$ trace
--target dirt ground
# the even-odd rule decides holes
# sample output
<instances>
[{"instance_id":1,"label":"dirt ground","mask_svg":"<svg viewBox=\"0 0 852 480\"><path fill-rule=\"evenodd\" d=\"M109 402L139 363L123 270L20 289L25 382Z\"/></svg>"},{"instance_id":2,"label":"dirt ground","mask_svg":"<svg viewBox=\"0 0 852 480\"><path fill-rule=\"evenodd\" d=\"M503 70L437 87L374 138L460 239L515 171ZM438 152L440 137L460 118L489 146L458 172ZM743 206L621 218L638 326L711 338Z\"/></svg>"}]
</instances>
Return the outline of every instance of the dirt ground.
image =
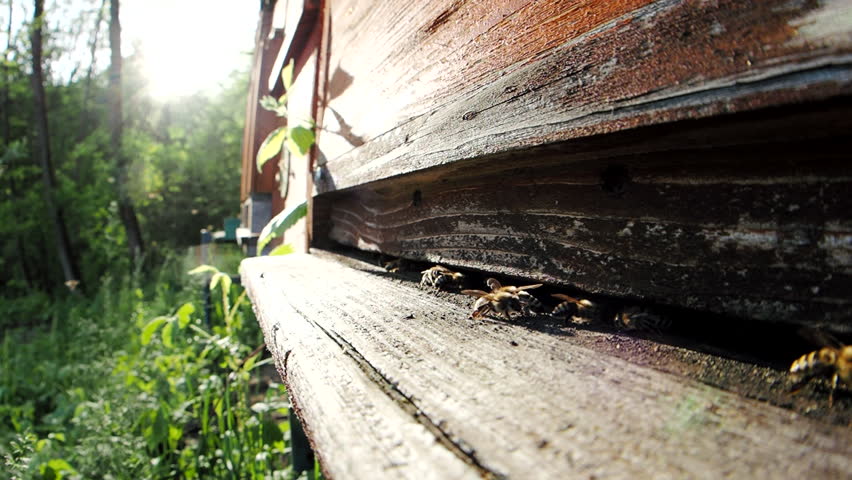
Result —
<instances>
[{"instance_id":1,"label":"dirt ground","mask_svg":"<svg viewBox=\"0 0 852 480\"><path fill-rule=\"evenodd\" d=\"M803 336L796 327L671 308L660 305L642 305L645 309L669 320L672 324L663 330L651 331L626 331L615 327L612 321L615 313L627 305L622 300L589 296L577 291L568 292L545 286L531 292L550 309L560 301L550 297L551 293L566 293L578 298L589 298L604 308L603 318L590 323L580 324L547 315L532 315L514 320L526 328L556 335L571 335L571 341L595 351L614 356L630 362L688 378L753 399L769 403L827 423L852 426L852 386L841 384L835 392L833 405L829 406L830 382L829 377L812 379L796 391L787 369L795 359L821 347ZM441 291L429 286L420 286L420 271L432 265L404 261L401 270L392 273L394 278L414 284L428 294L437 296L472 311L474 298L454 291ZM376 265L382 266L391 259L346 249L338 253ZM466 271L465 288L486 290L485 275ZM507 320L496 317L476 320L499 327ZM529 282L498 277L506 285L521 285Z\"/></svg>"}]
</instances>

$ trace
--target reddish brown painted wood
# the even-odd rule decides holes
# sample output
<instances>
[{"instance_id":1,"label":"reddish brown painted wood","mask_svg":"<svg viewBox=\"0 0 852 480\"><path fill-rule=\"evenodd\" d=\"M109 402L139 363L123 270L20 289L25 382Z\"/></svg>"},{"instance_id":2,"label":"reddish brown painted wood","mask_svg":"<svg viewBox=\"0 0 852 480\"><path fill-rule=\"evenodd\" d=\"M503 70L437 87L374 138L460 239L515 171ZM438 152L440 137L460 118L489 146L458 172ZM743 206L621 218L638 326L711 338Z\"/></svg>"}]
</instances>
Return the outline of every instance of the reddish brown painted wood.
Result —
<instances>
[{"instance_id":1,"label":"reddish brown painted wood","mask_svg":"<svg viewBox=\"0 0 852 480\"><path fill-rule=\"evenodd\" d=\"M246 109L246 123L242 148L241 169L241 202L245 201L251 193L258 192L269 193L276 189L275 175L276 167L273 162L268 162L259 173L256 164L256 156L261 144L268 134L280 125L280 120L273 113L259 107L259 101L267 92L266 80L272 70L276 54L282 42L281 35L269 37L275 2L262 3L255 40L256 47L253 58Z\"/></svg>"},{"instance_id":2,"label":"reddish brown painted wood","mask_svg":"<svg viewBox=\"0 0 852 480\"><path fill-rule=\"evenodd\" d=\"M458 461L434 463L442 444L465 464L472 461L483 476L518 478L726 478L843 478L852 473L852 434L846 426L829 426L753 400L580 346L569 332L559 335L544 333L529 325L471 321L467 309L448 298L388 277L388 273L372 265L312 255L249 259L242 263L242 276L276 361L326 471L332 478L415 478L450 475ZM608 335L587 333L606 343ZM423 442L424 429L435 439Z\"/></svg>"},{"instance_id":3,"label":"reddish brown painted wood","mask_svg":"<svg viewBox=\"0 0 852 480\"><path fill-rule=\"evenodd\" d=\"M650 2L553 2L505 2L499 8L481 1L431 2L419 9L408 8L401 2L332 2L331 82L325 128L340 135L322 135L320 148L327 159L325 191L345 188L471 158L643 126L852 94L852 28L843 20L850 16L848 1L790 2L785 0L700 2L665 0Z\"/></svg>"},{"instance_id":4,"label":"reddish brown painted wood","mask_svg":"<svg viewBox=\"0 0 852 480\"><path fill-rule=\"evenodd\" d=\"M315 224L321 233L342 244L423 261L436 262L579 288L591 292L638 298L664 304L846 331L852 330L852 222L852 183L848 163L852 115L844 102L675 125L599 137L584 144L575 142L444 167L316 198Z\"/></svg>"}]
</instances>

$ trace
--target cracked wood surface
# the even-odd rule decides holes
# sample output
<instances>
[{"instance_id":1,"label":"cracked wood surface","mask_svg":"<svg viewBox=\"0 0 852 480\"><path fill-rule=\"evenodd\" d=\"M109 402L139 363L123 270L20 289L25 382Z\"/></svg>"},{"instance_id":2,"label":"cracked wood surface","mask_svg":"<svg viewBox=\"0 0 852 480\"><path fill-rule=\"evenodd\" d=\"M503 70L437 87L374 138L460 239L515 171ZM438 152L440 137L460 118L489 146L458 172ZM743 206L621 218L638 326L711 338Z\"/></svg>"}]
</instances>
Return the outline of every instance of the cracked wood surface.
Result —
<instances>
[{"instance_id":1,"label":"cracked wood surface","mask_svg":"<svg viewBox=\"0 0 852 480\"><path fill-rule=\"evenodd\" d=\"M852 7L848 1L726 0L703 2L689 0L537 1L478 2L470 0L443 0L427 2L413 9L404 1L367 2L330 0L331 18L329 80L324 127L317 144L327 162L317 191L331 191L488 155L672 121L701 118L780 105L821 100L852 94Z\"/></svg>"},{"instance_id":2,"label":"cracked wood surface","mask_svg":"<svg viewBox=\"0 0 852 480\"><path fill-rule=\"evenodd\" d=\"M540 281L602 294L782 323L852 333L852 203L848 153L852 147L852 103L836 101L660 126L595 137L586 141L547 147L432 169L314 197L315 240L329 238L340 244L395 256Z\"/></svg>"},{"instance_id":3,"label":"cracked wood surface","mask_svg":"<svg viewBox=\"0 0 852 480\"><path fill-rule=\"evenodd\" d=\"M278 370L287 387L293 405L328 478L406 478L417 479L482 478L476 470L435 441L435 437L407 411L403 409L347 355L345 349L331 337L315 319L305 315L300 306L287 301L288 297L283 296L274 274L256 270L250 261L243 268L243 280L251 297L257 299L254 304L269 350L273 352ZM432 465L427 471L422 468L424 464Z\"/></svg>"},{"instance_id":4,"label":"cracked wood surface","mask_svg":"<svg viewBox=\"0 0 852 480\"><path fill-rule=\"evenodd\" d=\"M571 334L549 335L521 325L473 321L457 305L410 284L389 278L390 274L367 264L318 254L248 259L241 266L242 276L278 366L325 470L333 478L457 478L479 475L516 478L636 478L652 476L660 478L842 478L852 473L852 432L804 418L788 411L572 344Z\"/></svg>"}]
</instances>

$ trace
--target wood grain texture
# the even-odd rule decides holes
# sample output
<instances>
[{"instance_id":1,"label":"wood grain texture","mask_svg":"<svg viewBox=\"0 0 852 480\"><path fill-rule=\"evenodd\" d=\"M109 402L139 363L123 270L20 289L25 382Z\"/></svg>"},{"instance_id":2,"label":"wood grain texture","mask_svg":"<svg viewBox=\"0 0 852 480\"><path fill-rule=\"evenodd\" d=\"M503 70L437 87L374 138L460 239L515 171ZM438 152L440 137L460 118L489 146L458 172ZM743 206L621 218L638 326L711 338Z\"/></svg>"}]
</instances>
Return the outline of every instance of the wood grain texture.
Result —
<instances>
[{"instance_id":1,"label":"wood grain texture","mask_svg":"<svg viewBox=\"0 0 852 480\"><path fill-rule=\"evenodd\" d=\"M451 165L315 198L315 216L327 216L325 223L315 218L316 236L326 235L338 243L412 259L442 263L577 288L594 293L636 298L659 303L760 319L824 327L840 332L852 332L852 201L852 178L847 164L852 123L848 101L677 124L602 136L584 143L578 142L478 160L466 166Z\"/></svg>"},{"instance_id":2,"label":"wood grain texture","mask_svg":"<svg viewBox=\"0 0 852 480\"><path fill-rule=\"evenodd\" d=\"M242 270L243 282L251 298L258 299L254 304L269 350L273 353L279 373L287 386L290 397L323 468L326 478L427 479L468 479L481 478L478 470L458 458L436 441L434 436L406 410L400 408L346 353L344 346L334 341L314 319L306 316L281 296L281 285L248 262Z\"/></svg>"},{"instance_id":3,"label":"wood grain texture","mask_svg":"<svg viewBox=\"0 0 852 480\"><path fill-rule=\"evenodd\" d=\"M517 478L644 478L650 475L661 478L844 478L852 473L852 433L848 428L827 426L762 403L574 345L570 335L550 335L518 325L472 321L453 303L408 284L385 278L388 273L365 264L349 266L313 254L244 260L241 271L271 348L279 361L297 405L335 404L321 413L304 409L302 414L322 460L334 478L357 478L346 470L353 447L364 453L358 461L384 463L383 449L370 446L386 442L383 433L395 423L392 407L378 412L357 394L349 406L343 403L347 391L358 377L351 364L355 358L375 375L373 381L399 393L406 404L415 406L418 423L427 422L490 475ZM339 445L328 431L369 432L353 444ZM405 467L424 475L443 464L418 463L414 455ZM351 353L349 363L338 350L334 364L313 351L341 349ZM403 438L398 448L408 451L411 440Z\"/></svg>"},{"instance_id":4,"label":"wood grain texture","mask_svg":"<svg viewBox=\"0 0 852 480\"><path fill-rule=\"evenodd\" d=\"M847 1L791 2L784 0L703 2L680 0L599 2L583 1L507 2L437 1L412 9L403 1L369 3L341 0L332 2L331 77L323 132L318 146L328 161L321 191L331 191L477 157L643 126L852 94L852 28L848 22L852 9Z\"/></svg>"}]
</instances>

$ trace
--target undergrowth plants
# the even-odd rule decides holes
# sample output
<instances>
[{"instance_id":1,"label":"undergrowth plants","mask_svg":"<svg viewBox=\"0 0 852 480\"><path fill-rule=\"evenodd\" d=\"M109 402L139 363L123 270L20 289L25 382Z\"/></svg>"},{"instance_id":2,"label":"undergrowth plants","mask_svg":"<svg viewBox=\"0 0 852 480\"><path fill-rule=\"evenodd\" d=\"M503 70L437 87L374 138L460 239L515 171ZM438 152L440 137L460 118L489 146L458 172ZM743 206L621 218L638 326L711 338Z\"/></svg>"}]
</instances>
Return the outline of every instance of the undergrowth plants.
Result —
<instances>
[{"instance_id":1,"label":"undergrowth plants","mask_svg":"<svg viewBox=\"0 0 852 480\"><path fill-rule=\"evenodd\" d=\"M241 289L233 283L230 276L212 267L197 268L195 274L210 276L214 305L207 325L198 285L187 281L185 272L178 272L179 261L172 261L146 282L138 274L118 281L106 279L95 297L86 300L71 295L44 314L43 323L35 328L5 329L0 347L0 455L3 463L0 478L253 478L289 478L287 405L285 387L273 381L276 376L264 354L262 337Z\"/></svg>"}]
</instances>

